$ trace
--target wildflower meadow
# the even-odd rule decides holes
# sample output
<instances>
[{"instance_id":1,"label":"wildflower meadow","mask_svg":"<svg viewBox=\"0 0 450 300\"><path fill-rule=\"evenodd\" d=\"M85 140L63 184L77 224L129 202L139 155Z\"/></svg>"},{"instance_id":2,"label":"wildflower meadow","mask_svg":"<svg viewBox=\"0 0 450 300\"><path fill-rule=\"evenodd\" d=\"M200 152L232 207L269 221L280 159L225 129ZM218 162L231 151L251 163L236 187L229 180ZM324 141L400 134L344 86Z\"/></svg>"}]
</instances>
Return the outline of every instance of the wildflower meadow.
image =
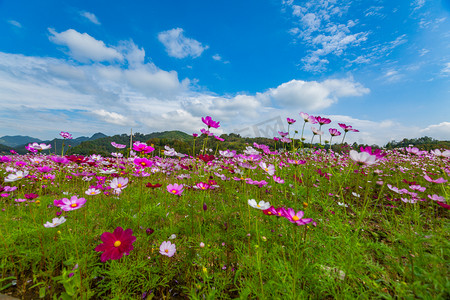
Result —
<instances>
[{"instance_id":1,"label":"wildflower meadow","mask_svg":"<svg viewBox=\"0 0 450 300\"><path fill-rule=\"evenodd\" d=\"M194 138L204 137L188 154L169 147L160 152L144 141L133 141L130 146L112 142L117 151L108 156L93 155L85 156L51 152L51 145L34 143L27 146L29 154L0 156L0 293L24 299L305 299L375 299L450 298L449 249L449 200L450 150L442 149L424 151L411 147L389 150L366 148L352 149L344 143L346 135L357 134L358 130L344 124L333 125L330 119L300 113L301 122L288 118L288 132L280 132L275 147L259 144L248 145L244 151L217 148L210 150L208 140L221 140L213 133L221 124L209 116L202 118L205 127ZM305 148L306 142L319 143L317 148ZM71 133L61 132L61 138L72 139ZM334 151L329 147L333 143L342 147ZM310 127L312 136L310 141L305 136ZM294 130L299 132L298 139L290 134Z\"/></svg>"}]
</instances>

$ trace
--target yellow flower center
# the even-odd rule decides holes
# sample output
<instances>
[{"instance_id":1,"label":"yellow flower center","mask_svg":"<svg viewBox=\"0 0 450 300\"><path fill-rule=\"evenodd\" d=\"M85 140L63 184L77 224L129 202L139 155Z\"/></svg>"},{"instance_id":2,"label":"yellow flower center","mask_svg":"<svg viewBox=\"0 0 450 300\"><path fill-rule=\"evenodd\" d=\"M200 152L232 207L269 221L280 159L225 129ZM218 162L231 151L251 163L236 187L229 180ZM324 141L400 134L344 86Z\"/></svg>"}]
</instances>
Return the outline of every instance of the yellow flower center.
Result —
<instances>
[{"instance_id":1,"label":"yellow flower center","mask_svg":"<svg viewBox=\"0 0 450 300\"><path fill-rule=\"evenodd\" d=\"M300 219L298 216L294 216L293 215L292 220L296 221Z\"/></svg>"},{"instance_id":2,"label":"yellow flower center","mask_svg":"<svg viewBox=\"0 0 450 300\"><path fill-rule=\"evenodd\" d=\"M76 203L74 203L69 206L73 208L74 208L78 206L78 204Z\"/></svg>"},{"instance_id":3,"label":"yellow flower center","mask_svg":"<svg viewBox=\"0 0 450 300\"><path fill-rule=\"evenodd\" d=\"M203 190L207 189L203 186L200 188Z\"/></svg>"},{"instance_id":4,"label":"yellow flower center","mask_svg":"<svg viewBox=\"0 0 450 300\"><path fill-rule=\"evenodd\" d=\"M258 203L257 206L257 207L261 207Z\"/></svg>"},{"instance_id":5,"label":"yellow flower center","mask_svg":"<svg viewBox=\"0 0 450 300\"><path fill-rule=\"evenodd\" d=\"M269 215L273 214L269 211L269 212L266 213Z\"/></svg>"},{"instance_id":6,"label":"yellow flower center","mask_svg":"<svg viewBox=\"0 0 450 300\"><path fill-rule=\"evenodd\" d=\"M121 186L123 185L119 183L117 186L119 188L123 187Z\"/></svg>"},{"instance_id":7,"label":"yellow flower center","mask_svg":"<svg viewBox=\"0 0 450 300\"><path fill-rule=\"evenodd\" d=\"M94 195L95 193L95 191L91 191L91 193L89 194Z\"/></svg>"},{"instance_id":8,"label":"yellow flower center","mask_svg":"<svg viewBox=\"0 0 450 300\"><path fill-rule=\"evenodd\" d=\"M115 241L114 245L115 247L119 247L121 245L121 241L117 240L118 241Z\"/></svg>"},{"instance_id":9,"label":"yellow flower center","mask_svg":"<svg viewBox=\"0 0 450 300\"><path fill-rule=\"evenodd\" d=\"M144 162L142 162L141 165L144 166L147 164Z\"/></svg>"},{"instance_id":10,"label":"yellow flower center","mask_svg":"<svg viewBox=\"0 0 450 300\"><path fill-rule=\"evenodd\" d=\"M177 192L177 190L173 189L171 192L171 193L176 194Z\"/></svg>"},{"instance_id":11,"label":"yellow flower center","mask_svg":"<svg viewBox=\"0 0 450 300\"><path fill-rule=\"evenodd\" d=\"M267 172L269 171L268 168L263 169Z\"/></svg>"},{"instance_id":12,"label":"yellow flower center","mask_svg":"<svg viewBox=\"0 0 450 300\"><path fill-rule=\"evenodd\" d=\"M167 249L164 250L166 254L167 253L170 251Z\"/></svg>"}]
</instances>

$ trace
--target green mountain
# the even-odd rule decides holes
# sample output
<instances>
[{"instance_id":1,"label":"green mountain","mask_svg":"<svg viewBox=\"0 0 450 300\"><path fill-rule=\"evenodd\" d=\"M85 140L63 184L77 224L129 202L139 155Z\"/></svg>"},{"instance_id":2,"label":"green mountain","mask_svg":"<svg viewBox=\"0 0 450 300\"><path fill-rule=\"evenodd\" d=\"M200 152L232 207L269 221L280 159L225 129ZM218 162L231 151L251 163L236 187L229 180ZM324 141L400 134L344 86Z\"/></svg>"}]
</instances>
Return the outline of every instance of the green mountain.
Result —
<instances>
[{"instance_id":1,"label":"green mountain","mask_svg":"<svg viewBox=\"0 0 450 300\"><path fill-rule=\"evenodd\" d=\"M40 139L31 137L29 136L24 136L18 135L16 136L4 136L0 138L0 144L10 147L14 148L18 146L30 143L37 142L39 143L42 142Z\"/></svg>"},{"instance_id":2,"label":"green mountain","mask_svg":"<svg viewBox=\"0 0 450 300\"><path fill-rule=\"evenodd\" d=\"M70 148L67 154L72 154L89 155L93 154L110 155L111 152L118 152L121 150L114 148L111 144L111 142L127 145L129 148L130 142L130 135L124 134L119 135L109 136L93 140L83 142L76 146ZM162 132L156 132L149 134L134 133L132 141L135 142L135 141L148 142L152 145L152 140L156 139L163 142L170 141L186 142L193 141L193 137L192 136L180 131L166 131Z\"/></svg>"}]
</instances>

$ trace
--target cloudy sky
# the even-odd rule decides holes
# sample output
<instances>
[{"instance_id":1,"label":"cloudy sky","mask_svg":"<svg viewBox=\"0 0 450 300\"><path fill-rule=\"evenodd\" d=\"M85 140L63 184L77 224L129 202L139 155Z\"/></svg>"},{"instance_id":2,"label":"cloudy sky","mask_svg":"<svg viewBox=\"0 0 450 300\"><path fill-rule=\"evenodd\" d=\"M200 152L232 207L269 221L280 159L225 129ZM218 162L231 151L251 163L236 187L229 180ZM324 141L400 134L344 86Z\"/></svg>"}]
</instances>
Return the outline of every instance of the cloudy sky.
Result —
<instances>
[{"instance_id":1,"label":"cloudy sky","mask_svg":"<svg viewBox=\"0 0 450 300\"><path fill-rule=\"evenodd\" d=\"M147 133L168 130L181 130L187 133L199 132L202 127L201 117L209 115L222 125L215 133L239 133L244 136L272 135L274 131L287 129L286 117L298 120L290 129L300 131L304 123L298 113L303 112L330 118L333 123L323 128L328 139L328 128L338 128L338 122L346 123L361 131L347 135L346 141L382 145L391 140L427 136L450 140L450 0L328 0L243 0L187 1L183 0L151 1L142 0L122 1L0 0L0 135L28 135L43 139L54 139L62 131L68 131L77 136L102 132L109 135L133 132ZM310 126L306 126L305 137L311 137Z\"/></svg>"}]
</instances>

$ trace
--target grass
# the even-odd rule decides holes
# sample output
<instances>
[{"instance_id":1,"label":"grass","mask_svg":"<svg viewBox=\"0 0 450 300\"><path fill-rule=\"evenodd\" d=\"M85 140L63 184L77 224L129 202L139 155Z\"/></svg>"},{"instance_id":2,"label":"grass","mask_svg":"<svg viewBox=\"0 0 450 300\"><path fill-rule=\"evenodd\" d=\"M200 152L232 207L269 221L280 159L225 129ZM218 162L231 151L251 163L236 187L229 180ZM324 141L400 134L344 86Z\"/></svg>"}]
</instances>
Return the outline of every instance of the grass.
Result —
<instances>
[{"instance_id":1,"label":"grass","mask_svg":"<svg viewBox=\"0 0 450 300\"><path fill-rule=\"evenodd\" d=\"M448 200L449 183L430 183L422 175L448 180L450 159L426 153L415 155L403 150L394 150L371 166L358 166L348 156L321 150L309 153L265 154L261 153L256 162L244 154L229 158L219 156L207 163L197 158L148 157L154 165L144 170L150 176L143 176L131 159L105 157L97 161L88 158L83 162L62 164L54 162L51 155L9 155L0 166L0 175L4 179L14 172L10 168L30 172L25 178L2 184L18 189L2 191L0 219L0 292L21 298L70 299L169 299L173 298L206 299L248 298L257 299L334 299L449 298L449 211L427 196L436 194ZM103 262L95 248L102 243L101 237L104 232L112 232L119 226L133 231L134 249L120 259ZM312 218L314 222L299 226L282 217L268 215L248 204L248 199L265 200L276 208L281 207L304 211L304 218ZM68 221L56 227L47 228L42 225L51 220L62 210L53 204L55 199L69 198L75 194L88 200L80 209L62 212ZM113 177L129 178L128 184L118 196L108 188ZM169 240L176 245L176 253L172 258L159 253L161 243ZM283 179L285 183L277 183L258 165L262 161L275 166L275 175ZM169 193L165 187L174 183L184 184L184 190L180 196ZM86 195L84 191L93 186L103 189L99 195ZM204 190L193 188L200 181L217 187ZM37 198L23 202L14 201L30 193L38 194ZM424 192L412 191L411 183L427 188ZM48 173L41 173L37 168L45 165L54 169ZM400 194L388 188L387 184L410 192ZM245 178L268 183L260 186L246 182ZM114 169L120 173L101 174L100 170ZM305 160L305 164L288 163L288 159ZM159 188L147 188L146 183L161 184ZM45 179L44 174L54 174L54 179ZM25 166L17 166L19 161L26 162ZM37 156L42 162L32 162ZM403 202L417 199L416 203Z\"/></svg>"}]
</instances>

